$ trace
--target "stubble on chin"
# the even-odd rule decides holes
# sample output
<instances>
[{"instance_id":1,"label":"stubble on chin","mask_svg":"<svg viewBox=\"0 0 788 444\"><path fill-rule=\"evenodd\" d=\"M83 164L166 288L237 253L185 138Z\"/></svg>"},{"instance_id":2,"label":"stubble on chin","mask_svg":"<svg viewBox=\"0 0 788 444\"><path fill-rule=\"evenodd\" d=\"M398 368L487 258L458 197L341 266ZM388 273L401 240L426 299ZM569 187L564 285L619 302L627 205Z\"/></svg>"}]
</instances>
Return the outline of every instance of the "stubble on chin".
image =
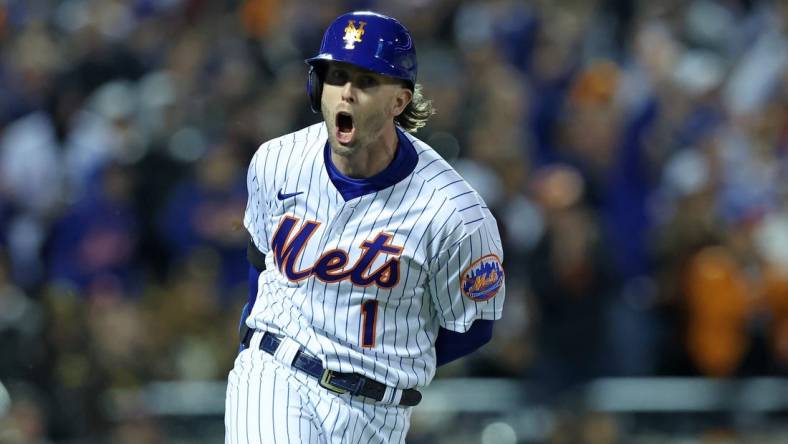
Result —
<instances>
[{"instance_id":1,"label":"stubble on chin","mask_svg":"<svg viewBox=\"0 0 788 444\"><path fill-rule=\"evenodd\" d=\"M358 149L357 149L355 141L352 145L345 145L339 144L333 136L330 139L332 150L334 154L344 157L349 157L356 153Z\"/></svg>"}]
</instances>

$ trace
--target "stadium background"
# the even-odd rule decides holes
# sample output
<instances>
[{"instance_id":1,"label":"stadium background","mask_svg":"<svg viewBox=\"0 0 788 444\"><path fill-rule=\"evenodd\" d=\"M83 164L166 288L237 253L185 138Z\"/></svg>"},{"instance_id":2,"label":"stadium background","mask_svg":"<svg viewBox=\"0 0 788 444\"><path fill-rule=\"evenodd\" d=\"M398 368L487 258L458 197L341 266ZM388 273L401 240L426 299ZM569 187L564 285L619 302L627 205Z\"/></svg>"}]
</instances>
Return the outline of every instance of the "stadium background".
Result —
<instances>
[{"instance_id":1,"label":"stadium background","mask_svg":"<svg viewBox=\"0 0 788 444\"><path fill-rule=\"evenodd\" d=\"M419 79L439 112L418 136L434 146L479 190L498 219L506 249L507 303L493 342L480 353L444 368L415 415L408 443L787 442L788 431L788 277L788 3L776 0L533 0L412 0L388 1L222 0L0 0L0 443L175 443L222 442L223 380L235 355L238 314L246 292L244 254L245 167L260 142L317 121L306 104L304 58L316 52L325 25L347 9L369 8L399 17L414 34L419 56Z\"/></svg>"}]
</instances>

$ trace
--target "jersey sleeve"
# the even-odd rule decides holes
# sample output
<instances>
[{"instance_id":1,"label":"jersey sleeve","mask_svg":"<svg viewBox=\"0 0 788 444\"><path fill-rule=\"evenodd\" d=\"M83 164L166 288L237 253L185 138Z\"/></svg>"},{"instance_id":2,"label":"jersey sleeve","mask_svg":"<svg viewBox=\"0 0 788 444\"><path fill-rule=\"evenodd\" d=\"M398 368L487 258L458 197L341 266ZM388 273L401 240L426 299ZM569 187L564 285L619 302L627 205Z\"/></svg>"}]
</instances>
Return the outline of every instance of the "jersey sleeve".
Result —
<instances>
[{"instance_id":1,"label":"jersey sleeve","mask_svg":"<svg viewBox=\"0 0 788 444\"><path fill-rule=\"evenodd\" d=\"M248 195L247 204L244 215L244 225L251 237L251 240L254 245L264 256L269 250L267 239L269 239L267 231L266 219L265 214L268 207L265 167L268 152L264 149L259 149L253 157L250 163L247 175L247 189Z\"/></svg>"},{"instance_id":2,"label":"jersey sleeve","mask_svg":"<svg viewBox=\"0 0 788 444\"><path fill-rule=\"evenodd\" d=\"M484 222L478 225L477 229L463 237L437 256L430 264L431 277L429 288L441 327L460 333L466 332L477 319L493 320L501 318L505 294L505 276L503 268L503 254L500 238L495 219L488 213Z\"/></svg>"}]
</instances>

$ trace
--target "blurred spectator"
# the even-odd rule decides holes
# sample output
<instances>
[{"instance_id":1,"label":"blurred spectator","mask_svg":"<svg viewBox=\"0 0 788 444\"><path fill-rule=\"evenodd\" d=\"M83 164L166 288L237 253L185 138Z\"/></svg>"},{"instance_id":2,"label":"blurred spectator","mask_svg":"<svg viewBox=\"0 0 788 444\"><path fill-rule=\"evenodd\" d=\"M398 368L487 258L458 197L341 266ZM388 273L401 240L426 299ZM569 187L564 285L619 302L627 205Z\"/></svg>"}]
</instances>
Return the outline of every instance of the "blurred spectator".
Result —
<instances>
[{"instance_id":1,"label":"blurred spectator","mask_svg":"<svg viewBox=\"0 0 788 444\"><path fill-rule=\"evenodd\" d=\"M45 319L40 306L25 293L23 289L15 285L11 277L11 269L7 254L0 248L0 348L3 352L3 358L0 362L0 378L21 378L25 376L31 376L26 369L36 365L40 365L44 358L45 352L40 343L40 336L43 330Z\"/></svg>"},{"instance_id":2,"label":"blurred spectator","mask_svg":"<svg viewBox=\"0 0 788 444\"><path fill-rule=\"evenodd\" d=\"M247 241L246 235L241 227L241 216L246 204L246 177L236 173L241 169L233 146L220 145L211 149L195 166L194 177L185 178L172 192L165 207L162 212L160 238L166 243L174 264L181 261L203 246L209 246L219 254L221 261L218 265L221 271L222 294L230 295L229 290L246 281L245 257L242 253Z\"/></svg>"},{"instance_id":3,"label":"blurred spectator","mask_svg":"<svg viewBox=\"0 0 788 444\"><path fill-rule=\"evenodd\" d=\"M221 255L209 248L202 247L193 249L179 262L163 288L149 295L144 305L147 327L151 333L148 338L152 353L157 357L147 364L157 378L180 380L210 380L224 377L228 367L234 358L237 349L229 349L224 346L237 340L237 317L243 302L241 294L226 293L236 297L232 302L221 287Z\"/></svg>"},{"instance_id":4,"label":"blurred spectator","mask_svg":"<svg viewBox=\"0 0 788 444\"><path fill-rule=\"evenodd\" d=\"M742 361L749 345L746 329L746 325L751 309L747 297L748 290L743 274L728 251L721 247L707 247L691 258L686 273L688 323L686 343L693 362L701 374L717 377L728 377L735 373Z\"/></svg>"},{"instance_id":5,"label":"blurred spectator","mask_svg":"<svg viewBox=\"0 0 788 444\"><path fill-rule=\"evenodd\" d=\"M549 397L553 393L609 373L611 360L607 339L605 318L607 307L618 285L609 266L609 246L604 243L599 223L585 201L585 184L577 171L568 167L555 166L537 172L536 191L537 201L545 211L546 232L535 248L525 267L536 300L534 317L536 324L534 331L537 353L533 365L534 378L545 383L540 388L546 391L542 395Z\"/></svg>"},{"instance_id":6,"label":"blurred spectator","mask_svg":"<svg viewBox=\"0 0 788 444\"><path fill-rule=\"evenodd\" d=\"M97 173L93 178L84 196L70 208L54 226L50 248L50 278L55 282L63 281L84 291L105 281L116 281L125 291L140 292L139 283L135 278L139 273L135 256L138 239L138 216L132 201L133 178L128 168L118 164L112 164Z\"/></svg>"},{"instance_id":7,"label":"blurred spectator","mask_svg":"<svg viewBox=\"0 0 788 444\"><path fill-rule=\"evenodd\" d=\"M47 361L44 367L47 373L42 384L47 397L47 404L52 411L50 429L50 436L55 439L67 439L94 436L101 431L108 419L100 407L100 393L108 388L98 357L93 353L87 319L87 307L83 298L69 289L62 287L52 287L47 293L44 305L48 316L46 334L44 339L47 349Z\"/></svg>"},{"instance_id":8,"label":"blurred spectator","mask_svg":"<svg viewBox=\"0 0 788 444\"><path fill-rule=\"evenodd\" d=\"M154 419L149 416L141 416L120 422L112 431L110 441L114 443L123 444L159 444L164 442L163 434Z\"/></svg>"},{"instance_id":9,"label":"blurred spectator","mask_svg":"<svg viewBox=\"0 0 788 444\"><path fill-rule=\"evenodd\" d=\"M24 288L32 288L44 277L44 261L40 253L46 238L51 218L55 218L63 203L64 172L57 166L61 163L59 146L49 115L37 111L8 124L0 139L0 202L0 222L5 229L0 239L7 241L11 263L10 273Z\"/></svg>"},{"instance_id":10,"label":"blurred spectator","mask_svg":"<svg viewBox=\"0 0 788 444\"><path fill-rule=\"evenodd\" d=\"M9 396L12 402L8 412L4 415L0 414L0 442L11 444L46 444L52 442L47 438L48 432L48 412L46 408L46 403L35 388L23 383L16 383L9 386Z\"/></svg>"}]
</instances>

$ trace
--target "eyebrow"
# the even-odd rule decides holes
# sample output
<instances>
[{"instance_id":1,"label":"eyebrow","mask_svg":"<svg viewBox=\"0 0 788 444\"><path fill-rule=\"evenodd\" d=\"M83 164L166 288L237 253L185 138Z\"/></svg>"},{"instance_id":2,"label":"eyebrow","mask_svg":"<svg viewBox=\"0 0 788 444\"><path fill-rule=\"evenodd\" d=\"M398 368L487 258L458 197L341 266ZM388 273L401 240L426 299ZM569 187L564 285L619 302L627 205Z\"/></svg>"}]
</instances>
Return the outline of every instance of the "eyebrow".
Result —
<instances>
[{"instance_id":1,"label":"eyebrow","mask_svg":"<svg viewBox=\"0 0 788 444\"><path fill-rule=\"evenodd\" d=\"M371 75L381 75L375 72L359 67L352 64L337 62L329 64L329 70L333 69L336 70L344 70L350 72L354 72L363 73Z\"/></svg>"}]
</instances>

